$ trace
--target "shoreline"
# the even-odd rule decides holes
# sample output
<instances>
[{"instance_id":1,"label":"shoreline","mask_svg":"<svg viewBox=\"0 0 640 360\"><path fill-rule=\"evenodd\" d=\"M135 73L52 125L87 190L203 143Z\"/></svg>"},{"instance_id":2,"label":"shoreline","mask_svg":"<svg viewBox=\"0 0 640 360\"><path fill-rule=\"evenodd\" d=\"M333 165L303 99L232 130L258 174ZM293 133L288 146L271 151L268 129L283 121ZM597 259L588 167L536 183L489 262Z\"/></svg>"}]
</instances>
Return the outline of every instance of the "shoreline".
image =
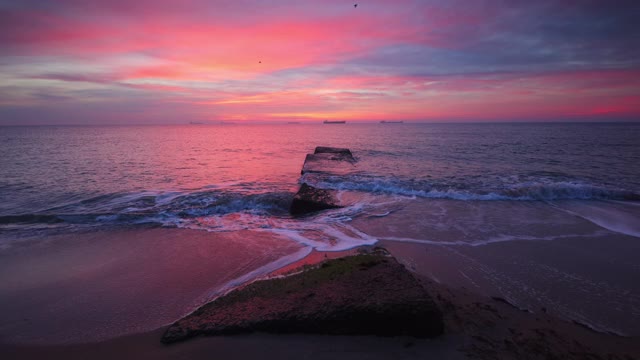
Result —
<instances>
[{"instance_id":1,"label":"shoreline","mask_svg":"<svg viewBox=\"0 0 640 360\"><path fill-rule=\"evenodd\" d=\"M570 322L580 323L597 331L635 337L640 337L639 315L637 311L638 297L638 286L634 281L637 270L631 266L640 247L636 240L622 235L611 235L600 238L580 237L549 241L517 241L496 243L475 247L466 247L381 241L380 245L386 248L413 272L453 288L464 288L487 298L496 297L503 298L520 308L539 313L543 311Z\"/></svg>"},{"instance_id":2,"label":"shoreline","mask_svg":"<svg viewBox=\"0 0 640 360\"><path fill-rule=\"evenodd\" d=\"M619 336L595 331L581 324L565 320L543 311L537 312L524 311L504 299L481 295L466 288L454 288L434 281L425 276L412 271L414 275L431 295L442 310L445 318L445 335L431 339L422 339L405 336L392 337L255 333L229 336L201 336L178 344L164 345L159 341L169 325L151 331L124 336L98 342L60 345L16 345L0 343L0 351L5 359L28 359L45 358L70 360L90 357L96 359L152 357L158 359L188 358L193 359L208 358L212 355L242 359L262 359L266 353L287 357L295 355L313 359L326 358L329 353L332 359L356 359L364 357L375 359L381 359L398 356L409 359L416 359L428 356L451 359L508 359L515 358L532 359L545 358L580 359L587 355L594 359L629 359L640 355L640 338ZM293 273L298 269L311 266L330 258L349 256L359 250L353 249L341 254L315 251L307 257L273 272L271 278Z\"/></svg>"}]
</instances>

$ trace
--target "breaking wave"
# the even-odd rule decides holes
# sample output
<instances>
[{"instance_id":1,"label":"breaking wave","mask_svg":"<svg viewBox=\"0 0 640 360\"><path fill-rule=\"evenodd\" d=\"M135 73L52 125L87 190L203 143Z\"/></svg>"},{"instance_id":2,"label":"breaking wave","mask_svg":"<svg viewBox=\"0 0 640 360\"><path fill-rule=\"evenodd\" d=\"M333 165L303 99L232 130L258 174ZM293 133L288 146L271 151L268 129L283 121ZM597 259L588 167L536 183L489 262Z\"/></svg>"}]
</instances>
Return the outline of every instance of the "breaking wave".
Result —
<instances>
[{"instance_id":1,"label":"breaking wave","mask_svg":"<svg viewBox=\"0 0 640 360\"><path fill-rule=\"evenodd\" d=\"M145 191L126 193L107 194L85 199L35 213L0 216L0 226L40 224L56 225L61 223L80 224L126 224L155 223L167 226L193 226L195 222L200 222L199 227L209 226L216 228L233 225L234 221L242 223L246 221L253 222L257 219L288 217L288 210L294 194L290 192L247 193L207 189L193 192L161 192ZM299 181L324 189L424 198L470 201L544 201L567 200L611 200L640 201L640 195L634 192L577 182L563 181L534 181L504 185L497 189L471 189L459 184L440 184L423 181L410 181L362 175L338 176L319 176L315 174L305 174ZM219 219L235 215L235 220L220 223Z\"/></svg>"},{"instance_id":2,"label":"breaking wave","mask_svg":"<svg viewBox=\"0 0 640 360\"><path fill-rule=\"evenodd\" d=\"M362 210L362 203L312 215L302 220L292 218L288 211L294 195L288 192L247 193L219 190L205 190L190 192L156 192L146 191L130 193L108 194L89 198L49 209L40 214L31 214L4 216L0 217L0 229L8 230L19 229L28 229L35 230L55 226L92 227L138 225L142 224L219 232L226 232L246 230L264 231L288 238L303 245L322 251L334 251L343 250L362 245L375 243L377 240L345 224Z\"/></svg>"},{"instance_id":3,"label":"breaking wave","mask_svg":"<svg viewBox=\"0 0 640 360\"><path fill-rule=\"evenodd\" d=\"M293 194L288 192L276 192L256 194L248 194L220 191L176 192L159 192L144 191L132 193L107 194L78 201L53 208L34 214L24 214L0 216L0 225L21 224L25 225L40 223L54 224L63 222L76 224L91 223L124 223L165 222L161 219L176 218L190 218L238 213L267 216L275 216L287 214Z\"/></svg>"},{"instance_id":4,"label":"breaking wave","mask_svg":"<svg viewBox=\"0 0 640 360\"><path fill-rule=\"evenodd\" d=\"M314 186L327 189L358 191L414 197L441 199L487 201L500 200L534 201L569 200L617 200L640 201L640 194L630 191L619 189L615 189L580 182L539 180L512 184L501 184L497 186L488 186L484 188L470 188L470 184L441 184L424 181L406 181L395 179L378 178L364 175L353 175L345 177L335 176L318 176L314 174L305 174L300 181Z\"/></svg>"}]
</instances>

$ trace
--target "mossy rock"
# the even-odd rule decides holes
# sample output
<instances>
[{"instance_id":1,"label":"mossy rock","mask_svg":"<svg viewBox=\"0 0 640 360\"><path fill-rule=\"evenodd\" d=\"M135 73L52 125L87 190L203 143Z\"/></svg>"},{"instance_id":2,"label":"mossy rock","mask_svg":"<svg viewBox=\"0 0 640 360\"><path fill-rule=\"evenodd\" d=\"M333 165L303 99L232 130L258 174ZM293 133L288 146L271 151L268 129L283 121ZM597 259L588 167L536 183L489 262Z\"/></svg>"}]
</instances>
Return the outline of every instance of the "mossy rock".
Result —
<instances>
[{"instance_id":1,"label":"mossy rock","mask_svg":"<svg viewBox=\"0 0 640 360\"><path fill-rule=\"evenodd\" d=\"M291 276L258 281L233 291L207 304L169 327L161 340L166 344L201 335L224 335L257 331L277 333L308 333L354 335L408 335L422 337L437 336L443 332L442 314L425 290L409 271L392 257L378 253L370 253L329 260L319 265Z\"/></svg>"}]
</instances>

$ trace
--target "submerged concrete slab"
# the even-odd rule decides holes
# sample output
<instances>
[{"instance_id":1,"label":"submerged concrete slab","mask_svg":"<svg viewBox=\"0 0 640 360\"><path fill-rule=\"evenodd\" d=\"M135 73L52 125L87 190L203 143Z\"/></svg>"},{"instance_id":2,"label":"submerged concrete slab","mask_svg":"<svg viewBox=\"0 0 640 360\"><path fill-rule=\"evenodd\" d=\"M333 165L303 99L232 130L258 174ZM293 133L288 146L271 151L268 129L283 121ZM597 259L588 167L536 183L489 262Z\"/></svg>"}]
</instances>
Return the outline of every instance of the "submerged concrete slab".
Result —
<instances>
[{"instance_id":1,"label":"submerged concrete slab","mask_svg":"<svg viewBox=\"0 0 640 360\"><path fill-rule=\"evenodd\" d=\"M314 149L314 154L326 153L333 154L339 154L345 156L347 156L353 158L351 151L347 148L341 148L329 147L319 146Z\"/></svg>"},{"instance_id":2,"label":"submerged concrete slab","mask_svg":"<svg viewBox=\"0 0 640 360\"><path fill-rule=\"evenodd\" d=\"M346 157L340 154L322 153L317 154L307 154L302 169L301 174L313 172L318 173L323 173L339 175L345 175L355 170L355 160L351 157Z\"/></svg>"},{"instance_id":3,"label":"submerged concrete slab","mask_svg":"<svg viewBox=\"0 0 640 360\"><path fill-rule=\"evenodd\" d=\"M353 171L356 161L349 149L343 148L324 147L320 146L315 148L314 154L307 154L301 173L302 174L309 172L318 172L336 174L346 174Z\"/></svg>"}]
</instances>

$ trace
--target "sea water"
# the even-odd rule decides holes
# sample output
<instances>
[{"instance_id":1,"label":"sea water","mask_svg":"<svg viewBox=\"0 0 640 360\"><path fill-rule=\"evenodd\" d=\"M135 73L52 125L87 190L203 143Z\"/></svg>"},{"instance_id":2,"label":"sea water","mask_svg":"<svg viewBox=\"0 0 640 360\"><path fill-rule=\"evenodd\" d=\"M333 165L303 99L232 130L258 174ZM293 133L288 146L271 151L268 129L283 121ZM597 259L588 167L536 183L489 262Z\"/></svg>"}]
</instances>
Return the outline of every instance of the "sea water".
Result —
<instances>
[{"instance_id":1,"label":"sea water","mask_svg":"<svg viewBox=\"0 0 640 360\"><path fill-rule=\"evenodd\" d=\"M444 270L423 269L439 281L453 273L461 273L478 287L492 288L524 306L547 305L559 299L545 301L537 289L538 302L528 302L536 279L514 281L514 285L505 289L505 273L519 271L522 267L497 269L496 259L475 266L477 273L499 272L500 276L470 275L461 270L482 256L469 254L499 243L566 244L579 257L581 239L599 239L599 244L637 258L640 222L640 124L625 123L481 124L363 124L232 124L167 126L1 127L0 137L0 255L13 253L18 246L24 253L40 239L44 242L65 234L152 227L224 233L257 234L285 239L300 245L299 257L284 256L277 264L293 261L312 250L335 251L382 242L435 246L459 257L437 257L462 262ZM294 219L287 210L299 185L303 182L321 188L335 190L343 208ZM613 281L607 284L622 312L631 313L631 320L640 316L639 262L618 262L610 278L617 279L625 272L629 281ZM317 146L349 147L357 161L350 172L299 174L305 157ZM640 328L632 325L613 326L605 320L594 320L586 309L573 317L613 331L640 333ZM559 283L581 271L559 270L554 264L538 288ZM586 278L582 291L602 293L604 287L593 285L597 280ZM558 309L571 308L571 300L564 298ZM254 274L247 270L240 280L249 282ZM595 265L581 262L581 267L600 266L603 259ZM543 271L538 261L532 271ZM416 269L427 265L413 264Z\"/></svg>"},{"instance_id":2,"label":"sea water","mask_svg":"<svg viewBox=\"0 0 640 360\"><path fill-rule=\"evenodd\" d=\"M71 230L76 228L154 223L166 226L199 228L210 231L230 231L240 228L295 230L301 221L289 221L288 206L300 182L323 188L358 191L362 197L346 213L345 219L370 214L376 208L394 208L425 199L444 199L473 203L488 201L537 202L586 218L604 228L634 236L640 235L633 213L640 197L640 125L630 124L349 124L343 125L288 124L284 125L211 125L104 127L6 127L0 128L0 224L2 232L19 234L45 228ZM299 175L304 156L318 145L349 147L359 161L352 172L343 176L317 174ZM325 222L334 227L349 223L329 214L309 219L312 223ZM588 200L585 209L562 205L562 201ZM514 213L511 221L516 226L530 220ZM491 239L473 237L473 241L486 241ZM233 213L233 222L224 220Z\"/></svg>"}]
</instances>

